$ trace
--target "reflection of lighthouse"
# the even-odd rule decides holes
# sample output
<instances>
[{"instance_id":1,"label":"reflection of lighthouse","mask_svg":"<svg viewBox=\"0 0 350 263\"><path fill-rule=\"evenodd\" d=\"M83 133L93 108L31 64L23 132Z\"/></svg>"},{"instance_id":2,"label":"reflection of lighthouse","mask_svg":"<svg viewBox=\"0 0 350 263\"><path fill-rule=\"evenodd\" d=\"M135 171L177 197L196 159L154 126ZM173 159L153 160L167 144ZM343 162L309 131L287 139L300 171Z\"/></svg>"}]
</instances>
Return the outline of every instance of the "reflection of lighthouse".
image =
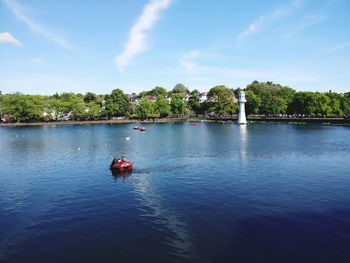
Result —
<instances>
[{"instance_id":1,"label":"reflection of lighthouse","mask_svg":"<svg viewBox=\"0 0 350 263\"><path fill-rule=\"evenodd\" d=\"M247 127L246 125L242 125L239 127L240 131L240 156L242 160L245 160L247 156L247 142L248 144L247 137Z\"/></svg>"},{"instance_id":2,"label":"reflection of lighthouse","mask_svg":"<svg viewBox=\"0 0 350 263\"><path fill-rule=\"evenodd\" d=\"M245 108L245 104L246 100L245 97L245 93L242 91L240 91L238 101L239 105L239 109L238 124L245 124L247 123L246 119Z\"/></svg>"}]
</instances>

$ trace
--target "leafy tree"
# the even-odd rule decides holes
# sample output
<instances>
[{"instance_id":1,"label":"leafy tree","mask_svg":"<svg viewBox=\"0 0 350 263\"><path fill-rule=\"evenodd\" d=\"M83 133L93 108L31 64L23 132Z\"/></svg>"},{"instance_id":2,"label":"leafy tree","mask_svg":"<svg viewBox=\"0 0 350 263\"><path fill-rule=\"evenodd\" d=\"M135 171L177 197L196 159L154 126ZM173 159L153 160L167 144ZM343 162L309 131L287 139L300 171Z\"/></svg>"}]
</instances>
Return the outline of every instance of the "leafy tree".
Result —
<instances>
[{"instance_id":1,"label":"leafy tree","mask_svg":"<svg viewBox=\"0 0 350 263\"><path fill-rule=\"evenodd\" d=\"M319 117L328 116L332 116L332 109L330 105L331 101L329 97L324 94L317 92L297 92L294 99L290 104L289 109L290 113L307 115L308 116L315 116Z\"/></svg>"},{"instance_id":2,"label":"leafy tree","mask_svg":"<svg viewBox=\"0 0 350 263\"><path fill-rule=\"evenodd\" d=\"M0 90L0 122L3 116L4 107L4 103L5 95L2 94Z\"/></svg>"},{"instance_id":3,"label":"leafy tree","mask_svg":"<svg viewBox=\"0 0 350 263\"><path fill-rule=\"evenodd\" d=\"M196 93L191 92L188 103L189 107L193 112L197 114L201 114L204 113L203 108L204 108L202 104L199 101L197 97Z\"/></svg>"},{"instance_id":4,"label":"leafy tree","mask_svg":"<svg viewBox=\"0 0 350 263\"><path fill-rule=\"evenodd\" d=\"M106 101L105 110L109 115L110 116L125 116L127 113L130 106L130 103L127 95L123 93L123 91L119 89L114 89L110 95L106 95Z\"/></svg>"},{"instance_id":5,"label":"leafy tree","mask_svg":"<svg viewBox=\"0 0 350 263\"><path fill-rule=\"evenodd\" d=\"M43 96L37 96L29 95L25 96L19 93L15 93L17 94L7 95L3 100L3 108L4 106L3 112L7 114L12 116L15 121L35 121L44 120L44 116L45 100Z\"/></svg>"},{"instance_id":6,"label":"leafy tree","mask_svg":"<svg viewBox=\"0 0 350 263\"><path fill-rule=\"evenodd\" d=\"M159 95L157 98L156 103L155 101L154 107L156 112L159 113L160 117L167 117L170 113L171 107L167 100L166 100L165 96Z\"/></svg>"},{"instance_id":7,"label":"leafy tree","mask_svg":"<svg viewBox=\"0 0 350 263\"><path fill-rule=\"evenodd\" d=\"M279 84L275 84L272 82L261 82L255 81L247 86L246 91L252 91L255 95L259 97L260 102L259 103L259 113L261 114L274 115L283 114L287 113L288 106L294 98L295 91L288 87L283 87Z\"/></svg>"},{"instance_id":8,"label":"leafy tree","mask_svg":"<svg viewBox=\"0 0 350 263\"><path fill-rule=\"evenodd\" d=\"M60 96L60 102L62 102L58 105L61 107L60 110L61 113L66 114L73 111L74 107L77 102L78 98L76 94L72 93L62 93Z\"/></svg>"},{"instance_id":9,"label":"leafy tree","mask_svg":"<svg viewBox=\"0 0 350 263\"><path fill-rule=\"evenodd\" d=\"M252 114L258 114L260 109L261 104L261 100L259 96L258 96L251 90L247 90L246 92L245 90L246 99L247 101L245 105L247 114L249 115Z\"/></svg>"},{"instance_id":10,"label":"leafy tree","mask_svg":"<svg viewBox=\"0 0 350 263\"><path fill-rule=\"evenodd\" d=\"M56 92L53 96L52 94L52 98L57 99L57 100L60 99L60 95Z\"/></svg>"},{"instance_id":11,"label":"leafy tree","mask_svg":"<svg viewBox=\"0 0 350 263\"><path fill-rule=\"evenodd\" d=\"M95 93L87 92L84 97L84 102L87 103L94 101L98 100L97 99L97 95Z\"/></svg>"},{"instance_id":12,"label":"leafy tree","mask_svg":"<svg viewBox=\"0 0 350 263\"><path fill-rule=\"evenodd\" d=\"M144 91L140 92L137 96L137 98L141 99L142 98L149 95L148 93L150 92L147 91Z\"/></svg>"},{"instance_id":13,"label":"leafy tree","mask_svg":"<svg viewBox=\"0 0 350 263\"><path fill-rule=\"evenodd\" d=\"M293 101L296 91L294 89L287 87L281 87L278 92L278 96L280 96L285 100L288 105Z\"/></svg>"},{"instance_id":14,"label":"leafy tree","mask_svg":"<svg viewBox=\"0 0 350 263\"><path fill-rule=\"evenodd\" d=\"M178 116L186 114L186 107L183 96L182 95L178 93L174 93L172 96L171 103L171 111L173 115L177 115Z\"/></svg>"},{"instance_id":15,"label":"leafy tree","mask_svg":"<svg viewBox=\"0 0 350 263\"><path fill-rule=\"evenodd\" d=\"M190 93L188 89L189 88L186 88L184 84L180 83L179 83L173 88L172 92L174 93L187 94L189 94Z\"/></svg>"},{"instance_id":16,"label":"leafy tree","mask_svg":"<svg viewBox=\"0 0 350 263\"><path fill-rule=\"evenodd\" d=\"M346 116L350 116L350 92L348 93L344 93L342 97L340 102L341 108L343 112L344 115Z\"/></svg>"},{"instance_id":17,"label":"leafy tree","mask_svg":"<svg viewBox=\"0 0 350 263\"><path fill-rule=\"evenodd\" d=\"M200 93L197 89L193 89L195 90L191 91L190 95L194 96L198 96Z\"/></svg>"},{"instance_id":18,"label":"leafy tree","mask_svg":"<svg viewBox=\"0 0 350 263\"><path fill-rule=\"evenodd\" d=\"M288 106L288 105L285 99L281 97L277 96L271 96L270 99L270 107L266 109L266 111L265 112L271 115L276 116L280 114L285 114L287 110Z\"/></svg>"},{"instance_id":19,"label":"leafy tree","mask_svg":"<svg viewBox=\"0 0 350 263\"><path fill-rule=\"evenodd\" d=\"M73 119L81 120L86 118L86 114L88 111L88 109L85 104L83 98L79 96L78 98L78 96L74 98L72 108Z\"/></svg>"},{"instance_id":20,"label":"leafy tree","mask_svg":"<svg viewBox=\"0 0 350 263\"><path fill-rule=\"evenodd\" d=\"M165 88L161 87L157 87L159 86L156 87L149 92L148 93L147 95L155 96L159 97L157 96L164 96L164 98L167 94L167 92Z\"/></svg>"},{"instance_id":21,"label":"leafy tree","mask_svg":"<svg viewBox=\"0 0 350 263\"><path fill-rule=\"evenodd\" d=\"M47 113L48 114L47 119L50 119L57 120L59 116L64 112L62 112L63 104L62 106L62 101L58 99L55 99L58 97L51 97L47 102L46 108L45 110Z\"/></svg>"},{"instance_id":22,"label":"leafy tree","mask_svg":"<svg viewBox=\"0 0 350 263\"><path fill-rule=\"evenodd\" d=\"M198 114L206 111L218 115L226 115L234 113L238 107L235 101L234 93L239 93L240 89L229 89L224 86L213 87L208 94L209 100L200 104L197 98L199 90L192 90L187 105L183 97L190 91L181 83L175 86L171 93L172 99L170 105L166 99L167 91L160 86L148 91L141 92L138 96L145 97L150 95L158 97L155 103L146 98L142 99L139 105L129 103L128 96L118 89L114 90L108 95L97 95L88 91L85 95L70 93L55 94L51 96L44 96L24 95L20 93L12 94L0 94L0 110L2 115L7 115L17 121L36 121L56 119L69 113L75 119L98 119L102 116L126 116L130 114L144 118L159 117L166 117L171 113L178 116L186 114L188 109ZM247 100L246 108L247 114L266 114L270 115L289 114L300 114L308 116L329 117L350 116L350 92L342 94L329 91L325 93L315 92L297 92L291 88L270 82L263 82L253 81L245 90Z\"/></svg>"},{"instance_id":23,"label":"leafy tree","mask_svg":"<svg viewBox=\"0 0 350 263\"><path fill-rule=\"evenodd\" d=\"M211 89L208 93L208 99L209 112L216 115L224 115L222 116L234 114L238 107L236 102L235 104L235 97L233 93L230 89L225 86L221 85L222 86L216 86Z\"/></svg>"},{"instance_id":24,"label":"leafy tree","mask_svg":"<svg viewBox=\"0 0 350 263\"><path fill-rule=\"evenodd\" d=\"M145 97L146 98L142 98L136 108L136 112L138 117L143 118L155 118L159 117L159 113L156 112L154 105L149 99Z\"/></svg>"},{"instance_id":25,"label":"leafy tree","mask_svg":"<svg viewBox=\"0 0 350 263\"><path fill-rule=\"evenodd\" d=\"M230 89L233 93L236 98L238 98L241 90L242 89L238 87L237 89Z\"/></svg>"},{"instance_id":26,"label":"leafy tree","mask_svg":"<svg viewBox=\"0 0 350 263\"><path fill-rule=\"evenodd\" d=\"M101 116L101 109L100 104L93 101L86 104L85 112L84 116L85 118L95 120L100 118Z\"/></svg>"}]
</instances>

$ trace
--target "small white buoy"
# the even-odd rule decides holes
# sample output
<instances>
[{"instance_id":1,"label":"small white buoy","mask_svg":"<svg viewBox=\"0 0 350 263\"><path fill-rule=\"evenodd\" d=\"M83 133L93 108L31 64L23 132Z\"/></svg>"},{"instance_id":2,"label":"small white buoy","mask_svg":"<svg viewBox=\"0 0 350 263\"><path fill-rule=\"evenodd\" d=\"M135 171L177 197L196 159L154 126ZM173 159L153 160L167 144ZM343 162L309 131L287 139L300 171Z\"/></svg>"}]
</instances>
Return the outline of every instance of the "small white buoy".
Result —
<instances>
[{"instance_id":1,"label":"small white buoy","mask_svg":"<svg viewBox=\"0 0 350 263\"><path fill-rule=\"evenodd\" d=\"M128 136L127 135L126 140L130 140L130 136Z\"/></svg>"},{"instance_id":2,"label":"small white buoy","mask_svg":"<svg viewBox=\"0 0 350 263\"><path fill-rule=\"evenodd\" d=\"M80 151L80 147L78 147L78 151Z\"/></svg>"}]
</instances>

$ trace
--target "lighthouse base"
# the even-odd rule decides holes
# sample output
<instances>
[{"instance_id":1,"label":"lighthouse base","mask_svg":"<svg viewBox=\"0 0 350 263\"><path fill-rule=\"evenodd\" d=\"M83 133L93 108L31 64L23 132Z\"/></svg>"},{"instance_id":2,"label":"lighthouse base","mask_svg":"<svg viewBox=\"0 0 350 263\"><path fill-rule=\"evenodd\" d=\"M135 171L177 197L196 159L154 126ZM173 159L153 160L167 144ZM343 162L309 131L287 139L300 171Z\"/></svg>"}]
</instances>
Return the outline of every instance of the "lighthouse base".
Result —
<instances>
[{"instance_id":1,"label":"lighthouse base","mask_svg":"<svg viewBox=\"0 0 350 263\"><path fill-rule=\"evenodd\" d=\"M241 102L240 105L238 119L238 124L247 124L246 116L245 111L244 102Z\"/></svg>"},{"instance_id":2,"label":"lighthouse base","mask_svg":"<svg viewBox=\"0 0 350 263\"><path fill-rule=\"evenodd\" d=\"M243 119L238 118L238 124L241 125L247 124L247 122L245 118L244 119L242 118Z\"/></svg>"}]
</instances>

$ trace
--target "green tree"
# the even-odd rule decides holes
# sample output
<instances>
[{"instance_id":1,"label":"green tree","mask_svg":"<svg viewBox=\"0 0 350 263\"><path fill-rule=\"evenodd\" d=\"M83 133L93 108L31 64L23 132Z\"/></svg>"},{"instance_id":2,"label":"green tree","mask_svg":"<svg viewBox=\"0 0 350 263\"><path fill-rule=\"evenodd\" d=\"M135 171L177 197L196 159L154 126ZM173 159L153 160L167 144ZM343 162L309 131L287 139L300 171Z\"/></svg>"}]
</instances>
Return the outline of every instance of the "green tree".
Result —
<instances>
[{"instance_id":1,"label":"green tree","mask_svg":"<svg viewBox=\"0 0 350 263\"><path fill-rule=\"evenodd\" d=\"M51 120L49 119L57 120L58 118L63 112L61 111L63 107L62 104L61 100L54 98L56 97L50 97L52 98L48 99L45 111L48 113L47 119Z\"/></svg>"},{"instance_id":2,"label":"green tree","mask_svg":"<svg viewBox=\"0 0 350 263\"><path fill-rule=\"evenodd\" d=\"M193 113L198 114L202 114L203 112L204 114L202 105L203 106L199 101L197 97L196 93L191 92L191 94L189 98L188 104Z\"/></svg>"},{"instance_id":3,"label":"green tree","mask_svg":"<svg viewBox=\"0 0 350 263\"><path fill-rule=\"evenodd\" d=\"M261 104L261 100L259 96L258 96L251 90L247 90L246 92L245 90L246 99L247 101L245 105L247 114L249 115L252 114L258 114L260 109Z\"/></svg>"},{"instance_id":4,"label":"green tree","mask_svg":"<svg viewBox=\"0 0 350 263\"><path fill-rule=\"evenodd\" d=\"M295 94L294 99L289 106L290 113L297 114L301 114L309 116L314 116L321 117L332 116L331 99L326 95L319 92L299 92Z\"/></svg>"},{"instance_id":5,"label":"green tree","mask_svg":"<svg viewBox=\"0 0 350 263\"><path fill-rule=\"evenodd\" d=\"M172 92L175 93L179 93L185 95L183 94L188 94L190 93L188 89L189 88L186 88L184 84L180 83L179 83L173 88Z\"/></svg>"},{"instance_id":6,"label":"green tree","mask_svg":"<svg viewBox=\"0 0 350 263\"><path fill-rule=\"evenodd\" d=\"M235 97L232 91L228 88L226 86L220 85L221 86L216 86L211 89L208 93L208 101L209 111L211 114L218 115L224 115L222 116L230 115L235 113L238 107L237 103L235 103Z\"/></svg>"},{"instance_id":7,"label":"green tree","mask_svg":"<svg viewBox=\"0 0 350 263\"><path fill-rule=\"evenodd\" d=\"M16 121L25 121L23 122L32 121L39 121L45 119L44 112L46 101L43 96L23 95L19 93L15 93L17 94L7 95L3 100L3 112L11 116Z\"/></svg>"},{"instance_id":8,"label":"green tree","mask_svg":"<svg viewBox=\"0 0 350 263\"><path fill-rule=\"evenodd\" d=\"M87 92L84 97L84 101L85 103L89 103L93 101L96 101L97 99L97 95L95 93Z\"/></svg>"},{"instance_id":9,"label":"green tree","mask_svg":"<svg viewBox=\"0 0 350 263\"><path fill-rule=\"evenodd\" d=\"M191 91L190 95L194 96L198 96L200 93L197 89L193 89L195 90Z\"/></svg>"},{"instance_id":10,"label":"green tree","mask_svg":"<svg viewBox=\"0 0 350 263\"><path fill-rule=\"evenodd\" d=\"M293 100L296 92L294 89L287 87L281 87L279 90L277 95L280 96L281 96L286 102L288 106Z\"/></svg>"},{"instance_id":11,"label":"green tree","mask_svg":"<svg viewBox=\"0 0 350 263\"><path fill-rule=\"evenodd\" d=\"M345 93L343 94L340 102L342 111L345 116L350 116L350 91L349 93Z\"/></svg>"},{"instance_id":12,"label":"green tree","mask_svg":"<svg viewBox=\"0 0 350 263\"><path fill-rule=\"evenodd\" d=\"M295 91L288 87L283 87L279 84L275 84L272 82L261 82L255 81L247 86L246 91L247 92L249 91L254 93L255 95L259 97L259 113L261 114L274 115L283 114L287 113L288 106L293 100L295 95Z\"/></svg>"},{"instance_id":13,"label":"green tree","mask_svg":"<svg viewBox=\"0 0 350 263\"><path fill-rule=\"evenodd\" d=\"M330 99L330 105L333 117L342 117L344 114L342 107L342 102L343 96L340 94L333 92L329 92L324 94Z\"/></svg>"},{"instance_id":14,"label":"green tree","mask_svg":"<svg viewBox=\"0 0 350 263\"><path fill-rule=\"evenodd\" d=\"M114 89L110 95L106 95L106 99L105 97L106 102L105 109L106 113L108 113L110 117L113 116L125 116L127 113L130 106L130 103L127 95L123 93L123 91L119 89Z\"/></svg>"},{"instance_id":15,"label":"green tree","mask_svg":"<svg viewBox=\"0 0 350 263\"><path fill-rule=\"evenodd\" d=\"M270 102L269 106L266 110L265 112L268 114L275 116L279 115L280 114L285 114L287 111L288 105L286 101L283 97L275 96L271 96L270 98Z\"/></svg>"},{"instance_id":16,"label":"green tree","mask_svg":"<svg viewBox=\"0 0 350 263\"><path fill-rule=\"evenodd\" d=\"M156 112L159 113L160 117L167 117L170 113L171 107L164 95L159 95L157 98L156 103L155 101L154 107Z\"/></svg>"},{"instance_id":17,"label":"green tree","mask_svg":"<svg viewBox=\"0 0 350 263\"><path fill-rule=\"evenodd\" d=\"M155 118L159 117L159 113L156 112L154 105L155 104L148 99L147 97L141 99L136 108L136 113L138 117L143 118Z\"/></svg>"},{"instance_id":18,"label":"green tree","mask_svg":"<svg viewBox=\"0 0 350 263\"><path fill-rule=\"evenodd\" d=\"M156 87L149 92L148 93L147 95L155 96L159 97L157 96L164 96L164 98L167 94L167 90L165 88L161 87L157 87L159 86Z\"/></svg>"},{"instance_id":19,"label":"green tree","mask_svg":"<svg viewBox=\"0 0 350 263\"><path fill-rule=\"evenodd\" d=\"M172 114L178 116L186 114L186 103L185 105L184 99L182 95L178 93L174 93L171 98L171 110Z\"/></svg>"},{"instance_id":20,"label":"green tree","mask_svg":"<svg viewBox=\"0 0 350 263\"><path fill-rule=\"evenodd\" d=\"M84 118L86 118L91 120L95 120L100 118L101 116L101 108L100 104L93 101L91 101L85 105L86 107L84 111Z\"/></svg>"}]
</instances>

